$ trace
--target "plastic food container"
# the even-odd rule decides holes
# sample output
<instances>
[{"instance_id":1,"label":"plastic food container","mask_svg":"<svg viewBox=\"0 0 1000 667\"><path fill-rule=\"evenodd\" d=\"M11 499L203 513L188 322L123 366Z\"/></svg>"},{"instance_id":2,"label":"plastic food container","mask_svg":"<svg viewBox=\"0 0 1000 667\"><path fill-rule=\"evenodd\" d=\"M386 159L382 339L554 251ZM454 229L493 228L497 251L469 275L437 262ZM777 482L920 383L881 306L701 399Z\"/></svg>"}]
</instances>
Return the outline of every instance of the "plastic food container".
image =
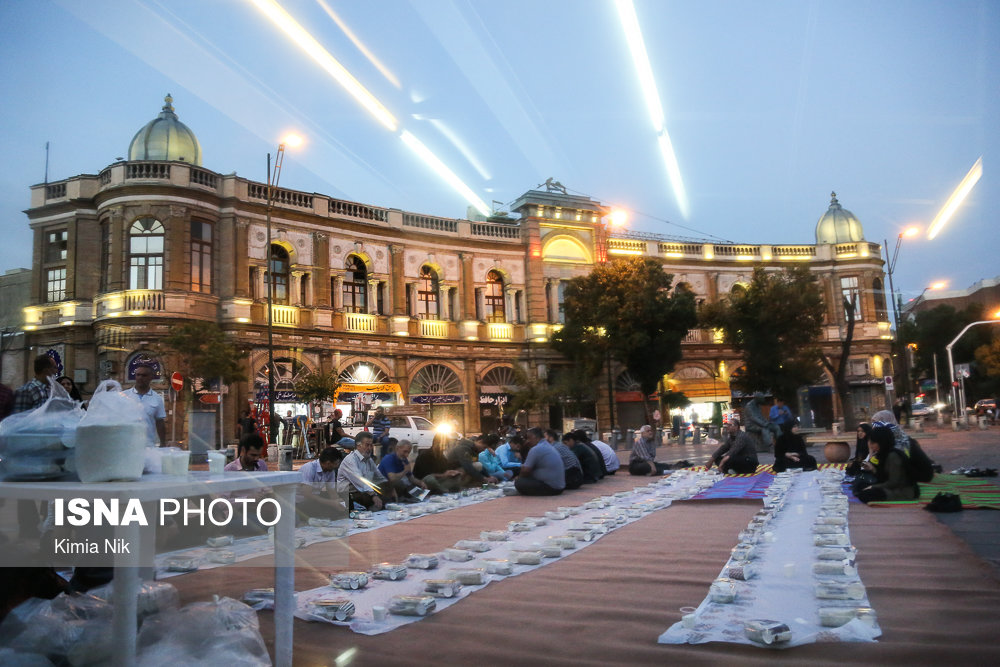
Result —
<instances>
[{"instance_id":1,"label":"plastic food container","mask_svg":"<svg viewBox=\"0 0 1000 667\"><path fill-rule=\"evenodd\" d=\"M486 571L481 568L463 568L459 569L451 569L446 573L447 577L457 580L460 583L467 586L482 585L486 583L485 575Z\"/></svg>"},{"instance_id":2,"label":"plastic food container","mask_svg":"<svg viewBox=\"0 0 1000 667\"><path fill-rule=\"evenodd\" d=\"M562 549L572 549L576 547L577 543L576 537L569 535L558 535L554 536L548 536L547 542L557 545Z\"/></svg>"},{"instance_id":3,"label":"plastic food container","mask_svg":"<svg viewBox=\"0 0 1000 667\"><path fill-rule=\"evenodd\" d=\"M399 615L424 616L432 612L436 607L436 603L434 597L427 595L399 595L391 598L388 605L388 612Z\"/></svg>"},{"instance_id":4,"label":"plastic food container","mask_svg":"<svg viewBox=\"0 0 1000 667\"><path fill-rule=\"evenodd\" d=\"M184 557L176 557L166 560L166 570L173 572L188 572L195 571L198 569L200 562L198 558Z\"/></svg>"},{"instance_id":5,"label":"plastic food container","mask_svg":"<svg viewBox=\"0 0 1000 667\"><path fill-rule=\"evenodd\" d=\"M407 568L405 564L399 563L392 563L384 562L374 565L372 573L372 577L376 579L394 581L402 579L407 575Z\"/></svg>"},{"instance_id":6,"label":"plastic food container","mask_svg":"<svg viewBox=\"0 0 1000 667\"><path fill-rule=\"evenodd\" d=\"M484 561L485 569L488 574L505 575L503 576L510 575L514 572L510 561L506 559L485 559Z\"/></svg>"},{"instance_id":7,"label":"plastic food container","mask_svg":"<svg viewBox=\"0 0 1000 667\"><path fill-rule=\"evenodd\" d=\"M840 582L821 582L816 584L815 591L816 598L821 599L859 600L864 598L866 593L864 585L859 582L842 583Z\"/></svg>"},{"instance_id":8,"label":"plastic food container","mask_svg":"<svg viewBox=\"0 0 1000 667\"><path fill-rule=\"evenodd\" d=\"M767 620L751 620L746 622L744 627L746 636L752 641L768 645L790 642L792 634L790 628L785 624L777 621Z\"/></svg>"},{"instance_id":9,"label":"plastic food container","mask_svg":"<svg viewBox=\"0 0 1000 667\"><path fill-rule=\"evenodd\" d=\"M312 603L312 614L328 619L341 622L345 622L354 616L355 612L355 606L353 602L345 598L318 599Z\"/></svg>"},{"instance_id":10,"label":"plastic food container","mask_svg":"<svg viewBox=\"0 0 1000 667\"><path fill-rule=\"evenodd\" d=\"M451 598L456 596L461 590L462 584L455 579L431 579L425 581L425 592L430 594L435 597L446 598Z\"/></svg>"},{"instance_id":11,"label":"plastic food container","mask_svg":"<svg viewBox=\"0 0 1000 667\"><path fill-rule=\"evenodd\" d=\"M480 553L488 551L492 548L488 542L480 540L460 540L454 544L454 548Z\"/></svg>"},{"instance_id":12,"label":"plastic food container","mask_svg":"<svg viewBox=\"0 0 1000 667\"><path fill-rule=\"evenodd\" d=\"M536 551L511 551L508 558L516 564L529 565L539 565L542 560L542 554Z\"/></svg>"},{"instance_id":13,"label":"plastic food container","mask_svg":"<svg viewBox=\"0 0 1000 667\"><path fill-rule=\"evenodd\" d=\"M324 537L342 537L346 535L348 531L348 528L343 526L331 526L320 528L320 534Z\"/></svg>"},{"instance_id":14,"label":"plastic food container","mask_svg":"<svg viewBox=\"0 0 1000 667\"><path fill-rule=\"evenodd\" d=\"M224 535L222 536L211 537L206 540L207 546L214 548L229 546L234 543L234 537L231 535Z\"/></svg>"},{"instance_id":15,"label":"plastic food container","mask_svg":"<svg viewBox=\"0 0 1000 667\"><path fill-rule=\"evenodd\" d=\"M445 560L456 562L464 562L472 560L474 556L472 552L468 550L455 548L447 548L441 553Z\"/></svg>"},{"instance_id":16,"label":"plastic food container","mask_svg":"<svg viewBox=\"0 0 1000 667\"><path fill-rule=\"evenodd\" d=\"M236 555L233 551L225 550L216 550L218 551L209 552L206 559L211 563L228 565L236 562Z\"/></svg>"},{"instance_id":17,"label":"plastic food container","mask_svg":"<svg viewBox=\"0 0 1000 667\"><path fill-rule=\"evenodd\" d=\"M330 585L334 587L349 590L357 590L368 585L368 577L367 573L361 572L344 572L340 573L332 574L330 578Z\"/></svg>"},{"instance_id":18,"label":"plastic food container","mask_svg":"<svg viewBox=\"0 0 1000 667\"><path fill-rule=\"evenodd\" d=\"M484 540L493 542L506 541L510 538L506 531L499 531L495 530L491 531L487 531L482 531L480 534L481 539Z\"/></svg>"},{"instance_id":19,"label":"plastic food container","mask_svg":"<svg viewBox=\"0 0 1000 667\"><path fill-rule=\"evenodd\" d=\"M412 553L407 556L406 561L406 565L408 568L429 570L438 567L439 560L437 556L432 554L422 554Z\"/></svg>"}]
</instances>

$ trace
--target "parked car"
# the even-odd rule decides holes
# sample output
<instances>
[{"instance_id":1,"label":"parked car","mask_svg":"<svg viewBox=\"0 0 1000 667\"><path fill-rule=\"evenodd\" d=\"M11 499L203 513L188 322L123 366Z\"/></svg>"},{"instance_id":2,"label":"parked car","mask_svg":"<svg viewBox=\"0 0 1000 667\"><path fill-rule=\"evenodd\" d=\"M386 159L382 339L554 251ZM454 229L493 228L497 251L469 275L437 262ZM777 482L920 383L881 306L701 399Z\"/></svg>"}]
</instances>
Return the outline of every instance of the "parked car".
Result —
<instances>
[{"instance_id":1,"label":"parked car","mask_svg":"<svg viewBox=\"0 0 1000 667\"><path fill-rule=\"evenodd\" d=\"M398 440L406 439L415 445L414 451L430 448L439 427L423 417L406 415L389 415L390 423L389 436ZM346 427L344 431L348 437L355 438L358 433L367 429L361 425L353 427Z\"/></svg>"},{"instance_id":2,"label":"parked car","mask_svg":"<svg viewBox=\"0 0 1000 667\"><path fill-rule=\"evenodd\" d=\"M911 405L911 413L913 417L926 417L934 415L935 413L934 407L929 404L918 402Z\"/></svg>"},{"instance_id":3,"label":"parked car","mask_svg":"<svg viewBox=\"0 0 1000 667\"><path fill-rule=\"evenodd\" d=\"M996 399L989 398L987 399L982 399L976 402L974 409L976 415L986 415L987 411L991 410L995 416L997 408Z\"/></svg>"}]
</instances>

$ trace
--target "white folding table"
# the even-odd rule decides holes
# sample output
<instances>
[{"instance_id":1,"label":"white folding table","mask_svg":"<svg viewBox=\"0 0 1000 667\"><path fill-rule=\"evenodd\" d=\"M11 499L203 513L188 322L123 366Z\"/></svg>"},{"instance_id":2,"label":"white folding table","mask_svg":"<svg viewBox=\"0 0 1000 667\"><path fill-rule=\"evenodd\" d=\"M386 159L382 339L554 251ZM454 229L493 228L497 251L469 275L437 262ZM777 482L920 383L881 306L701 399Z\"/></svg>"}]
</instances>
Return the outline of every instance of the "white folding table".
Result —
<instances>
[{"instance_id":1,"label":"white folding table","mask_svg":"<svg viewBox=\"0 0 1000 667\"><path fill-rule=\"evenodd\" d=\"M143 503L158 501L163 498L179 499L209 494L217 495L252 491L271 486L281 509L280 519L275 526L275 664L281 667L291 667L293 649L295 489L302 476L297 472L281 471L277 472L229 472L218 474L191 472L185 476L145 475L137 482L92 483L49 481L25 482L0 482L0 498L37 501L78 495L89 499L118 500L122 505L130 499L137 499ZM113 630L116 641L114 663L115 667L128 667L135 664L137 628L136 621L139 584L139 567L118 565L125 562L124 556L116 556L113 592ZM139 534L140 526L119 527L117 532L132 544L143 545ZM153 554L145 554L151 563Z\"/></svg>"}]
</instances>

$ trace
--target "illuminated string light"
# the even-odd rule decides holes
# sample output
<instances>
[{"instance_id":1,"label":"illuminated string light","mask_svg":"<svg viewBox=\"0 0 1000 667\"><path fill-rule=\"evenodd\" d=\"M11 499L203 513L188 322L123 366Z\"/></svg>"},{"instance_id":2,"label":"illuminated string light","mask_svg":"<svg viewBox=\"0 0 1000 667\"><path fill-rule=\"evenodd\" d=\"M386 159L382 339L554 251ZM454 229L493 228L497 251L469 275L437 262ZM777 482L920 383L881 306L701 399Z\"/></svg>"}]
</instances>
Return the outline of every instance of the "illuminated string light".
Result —
<instances>
[{"instance_id":1,"label":"illuminated string light","mask_svg":"<svg viewBox=\"0 0 1000 667\"><path fill-rule=\"evenodd\" d=\"M976 185L982 176L982 157L980 157L953 192L935 218L928 230L927 238L930 240L934 239Z\"/></svg>"},{"instance_id":2,"label":"illuminated string light","mask_svg":"<svg viewBox=\"0 0 1000 667\"><path fill-rule=\"evenodd\" d=\"M689 206L679 166L666 125L665 117L635 9L631 0L615 0L616 5L648 112L656 134L658 145L678 207L685 218L689 216Z\"/></svg>"}]
</instances>

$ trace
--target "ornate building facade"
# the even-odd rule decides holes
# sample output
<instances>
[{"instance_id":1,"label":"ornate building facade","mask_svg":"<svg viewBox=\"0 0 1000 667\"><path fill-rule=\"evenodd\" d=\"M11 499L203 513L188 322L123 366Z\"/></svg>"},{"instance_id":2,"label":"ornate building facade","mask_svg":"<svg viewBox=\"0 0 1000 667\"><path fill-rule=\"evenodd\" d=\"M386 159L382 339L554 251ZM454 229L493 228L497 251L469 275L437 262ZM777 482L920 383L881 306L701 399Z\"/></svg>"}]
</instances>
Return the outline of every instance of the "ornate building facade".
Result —
<instances>
[{"instance_id":1,"label":"ornate building facade","mask_svg":"<svg viewBox=\"0 0 1000 667\"><path fill-rule=\"evenodd\" d=\"M860 304L849 375L857 387L857 404L878 410L885 402L883 376L892 374L881 246L864 240L860 223L834 199L816 227L816 244L757 245L698 242L610 230L602 202L553 190L529 190L512 204L510 214L479 220L441 218L280 188L274 190L271 203L272 241L268 248L265 226L268 208L268 185L203 168L197 137L179 121L168 98L161 114L134 136L127 161L116 162L98 172L32 187L28 217L34 233L31 305L24 309L27 341L38 351L53 350L89 393L102 377L126 377L135 361L155 354L157 343L178 321L217 321L245 352L247 382L230 388L223 401L229 416L253 401L267 381L267 280L273 281L274 372L281 392L293 392L296 378L313 371L334 372L351 384L396 385L403 401L432 406L432 418L452 417L466 433L493 427L518 363L532 376L544 377L562 361L546 344L560 318L564 282L617 255L654 256L701 300L719 300L748 280L756 264L771 270L805 262L818 276L829 304L824 344L836 350L845 324L840 295L855 292ZM718 343L712 331L692 330L684 343L684 359L665 383L697 400L730 400L729 379L742 365L736 352ZM605 381L594 409L604 429L613 404L618 425L637 426L635 383L616 366L611 398ZM838 409L827 386L810 390L818 420L835 417ZM172 360L158 359L167 376Z\"/></svg>"}]
</instances>

